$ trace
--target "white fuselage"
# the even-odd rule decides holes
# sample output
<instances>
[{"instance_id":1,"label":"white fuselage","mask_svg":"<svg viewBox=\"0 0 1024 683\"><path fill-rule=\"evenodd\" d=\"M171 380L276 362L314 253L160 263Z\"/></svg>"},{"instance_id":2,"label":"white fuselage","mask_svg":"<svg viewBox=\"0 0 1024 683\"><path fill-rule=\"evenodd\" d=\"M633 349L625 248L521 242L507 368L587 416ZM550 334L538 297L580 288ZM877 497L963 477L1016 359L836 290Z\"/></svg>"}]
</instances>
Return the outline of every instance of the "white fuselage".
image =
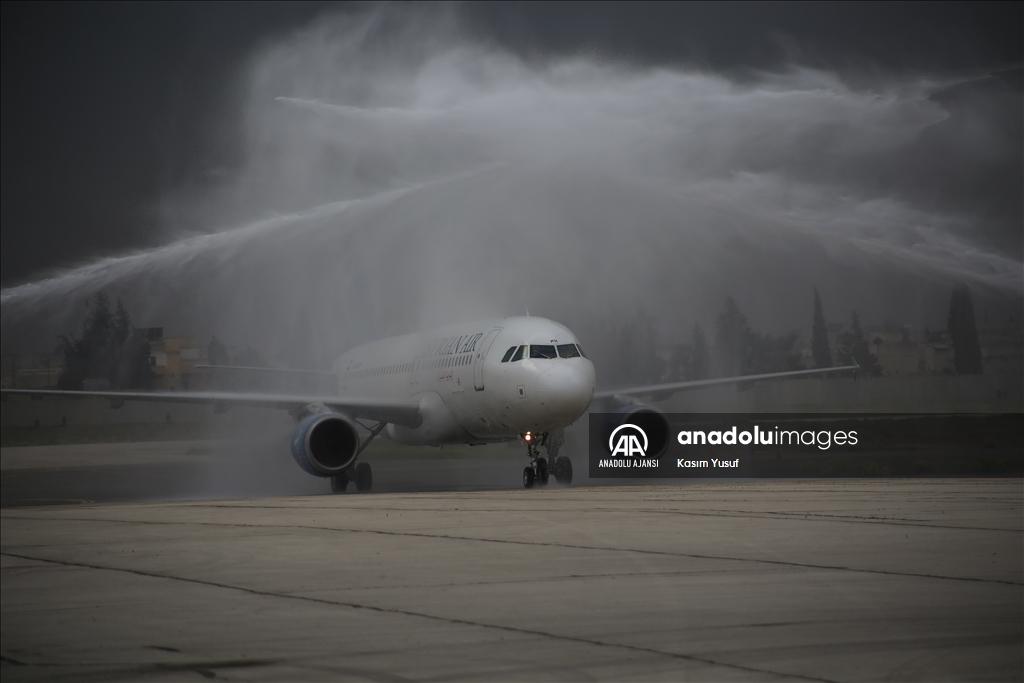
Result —
<instances>
[{"instance_id":1,"label":"white fuselage","mask_svg":"<svg viewBox=\"0 0 1024 683\"><path fill-rule=\"evenodd\" d=\"M592 362L582 355L577 338L566 327L548 319L533 317L515 317L471 322L426 332L385 339L354 348L338 358L333 365L342 395L387 399L412 399L419 402L424 424L415 429L389 424L387 434L397 441L412 444L476 443L509 440L526 433L541 433L557 430L575 421L586 411L594 392L595 374Z\"/></svg>"}]
</instances>

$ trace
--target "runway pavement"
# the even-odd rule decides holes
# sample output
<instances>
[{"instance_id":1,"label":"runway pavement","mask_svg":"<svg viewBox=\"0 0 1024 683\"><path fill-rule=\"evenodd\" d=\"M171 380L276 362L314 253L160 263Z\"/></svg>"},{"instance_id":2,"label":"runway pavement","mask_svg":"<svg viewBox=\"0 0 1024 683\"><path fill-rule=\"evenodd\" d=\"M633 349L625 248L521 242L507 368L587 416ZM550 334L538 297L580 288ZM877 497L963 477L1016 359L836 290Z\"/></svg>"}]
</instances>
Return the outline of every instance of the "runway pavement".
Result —
<instances>
[{"instance_id":1,"label":"runway pavement","mask_svg":"<svg viewBox=\"0 0 1024 683\"><path fill-rule=\"evenodd\" d=\"M219 500L3 508L0 619L3 681L62 680L774 680L1021 680L1024 675L1024 488L1020 479L909 479L715 483L277 497Z\"/></svg>"},{"instance_id":2,"label":"runway pavement","mask_svg":"<svg viewBox=\"0 0 1024 683\"><path fill-rule=\"evenodd\" d=\"M159 500L319 494L330 492L329 480L308 475L295 464L285 443L263 440L222 439L218 440L61 445L0 448L2 507L64 504L130 502ZM438 451L405 447L399 451L369 452L376 492L398 492L521 487L521 471L528 461L521 451L502 445L471 449L466 447Z\"/></svg>"}]
</instances>

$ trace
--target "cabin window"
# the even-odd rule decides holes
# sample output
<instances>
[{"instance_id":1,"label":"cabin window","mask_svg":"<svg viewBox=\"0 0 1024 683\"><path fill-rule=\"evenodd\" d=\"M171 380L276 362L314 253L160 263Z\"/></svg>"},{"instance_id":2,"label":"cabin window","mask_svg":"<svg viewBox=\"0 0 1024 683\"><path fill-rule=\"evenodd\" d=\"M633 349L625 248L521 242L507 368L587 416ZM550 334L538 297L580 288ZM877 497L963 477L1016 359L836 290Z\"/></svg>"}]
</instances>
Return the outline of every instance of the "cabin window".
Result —
<instances>
[{"instance_id":1,"label":"cabin window","mask_svg":"<svg viewBox=\"0 0 1024 683\"><path fill-rule=\"evenodd\" d=\"M507 350L502 359L501 363L509 362L512 356L515 352L519 346L513 346Z\"/></svg>"},{"instance_id":2,"label":"cabin window","mask_svg":"<svg viewBox=\"0 0 1024 683\"><path fill-rule=\"evenodd\" d=\"M575 344L561 344L557 346L558 354L561 358L567 358L580 357L581 355L577 349Z\"/></svg>"},{"instance_id":3,"label":"cabin window","mask_svg":"<svg viewBox=\"0 0 1024 683\"><path fill-rule=\"evenodd\" d=\"M530 358L538 358L549 359L557 357L554 345L530 345Z\"/></svg>"}]
</instances>

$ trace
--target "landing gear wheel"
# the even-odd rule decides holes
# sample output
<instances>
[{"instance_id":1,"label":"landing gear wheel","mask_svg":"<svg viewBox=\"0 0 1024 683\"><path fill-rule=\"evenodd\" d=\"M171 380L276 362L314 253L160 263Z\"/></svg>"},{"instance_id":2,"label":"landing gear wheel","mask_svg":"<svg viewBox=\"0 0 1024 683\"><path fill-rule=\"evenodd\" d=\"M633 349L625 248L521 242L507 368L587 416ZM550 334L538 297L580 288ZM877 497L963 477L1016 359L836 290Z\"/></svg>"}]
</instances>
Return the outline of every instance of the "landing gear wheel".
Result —
<instances>
[{"instance_id":1,"label":"landing gear wheel","mask_svg":"<svg viewBox=\"0 0 1024 683\"><path fill-rule=\"evenodd\" d=\"M537 459L536 468L536 476L537 484L542 486L547 485L549 478L549 474L547 462L544 458Z\"/></svg>"},{"instance_id":2,"label":"landing gear wheel","mask_svg":"<svg viewBox=\"0 0 1024 683\"><path fill-rule=\"evenodd\" d=\"M343 493L346 491L349 481L349 472L347 471L331 477L331 489L333 493Z\"/></svg>"},{"instance_id":3,"label":"landing gear wheel","mask_svg":"<svg viewBox=\"0 0 1024 683\"><path fill-rule=\"evenodd\" d=\"M570 485L573 477L572 462L567 456L559 456L555 461L553 468L556 480L559 484L566 485Z\"/></svg>"},{"instance_id":4,"label":"landing gear wheel","mask_svg":"<svg viewBox=\"0 0 1024 683\"><path fill-rule=\"evenodd\" d=\"M534 471L532 467L525 467L523 474L523 481L524 487L528 489L534 486L535 479L535 475Z\"/></svg>"},{"instance_id":5,"label":"landing gear wheel","mask_svg":"<svg viewBox=\"0 0 1024 683\"><path fill-rule=\"evenodd\" d=\"M359 492L366 492L371 490L372 486L372 471L369 463L361 462L356 465L355 470L355 475L356 487Z\"/></svg>"}]
</instances>

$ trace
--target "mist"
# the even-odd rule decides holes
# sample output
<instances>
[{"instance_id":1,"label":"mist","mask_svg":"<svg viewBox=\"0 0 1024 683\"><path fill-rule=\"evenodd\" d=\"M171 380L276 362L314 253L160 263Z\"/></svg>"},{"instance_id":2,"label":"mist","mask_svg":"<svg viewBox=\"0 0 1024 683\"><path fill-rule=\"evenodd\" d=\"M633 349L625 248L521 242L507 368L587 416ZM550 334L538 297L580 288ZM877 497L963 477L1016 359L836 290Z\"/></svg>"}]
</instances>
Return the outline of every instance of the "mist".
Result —
<instances>
[{"instance_id":1,"label":"mist","mask_svg":"<svg viewBox=\"0 0 1024 683\"><path fill-rule=\"evenodd\" d=\"M100 288L124 300L139 326L164 326L171 333L209 335L258 348L270 359L295 366L324 367L341 351L368 340L480 317L538 314L564 322L589 345L599 346L603 322L650 315L662 341L682 340L695 322L708 323L731 294L757 330L806 332L810 325L812 286L819 287L829 321L845 322L853 308L868 322L887 320L943 328L951 285L964 280L990 305L1019 311L1023 277L1020 213L938 191L937 176L983 178L1020 158L1020 97L997 76L848 74L793 65L770 72L717 72L684 66L643 66L591 55L527 60L468 35L452 9L383 6L358 15L324 15L305 28L256 50L238 71L229 115L210 130L237 138L238 159L167 193L159 208L167 234L165 246L85 263L1 292L3 345L50 344L54 335L76 330L85 300ZM981 186L1001 188L1007 179L998 177Z\"/></svg>"}]
</instances>

